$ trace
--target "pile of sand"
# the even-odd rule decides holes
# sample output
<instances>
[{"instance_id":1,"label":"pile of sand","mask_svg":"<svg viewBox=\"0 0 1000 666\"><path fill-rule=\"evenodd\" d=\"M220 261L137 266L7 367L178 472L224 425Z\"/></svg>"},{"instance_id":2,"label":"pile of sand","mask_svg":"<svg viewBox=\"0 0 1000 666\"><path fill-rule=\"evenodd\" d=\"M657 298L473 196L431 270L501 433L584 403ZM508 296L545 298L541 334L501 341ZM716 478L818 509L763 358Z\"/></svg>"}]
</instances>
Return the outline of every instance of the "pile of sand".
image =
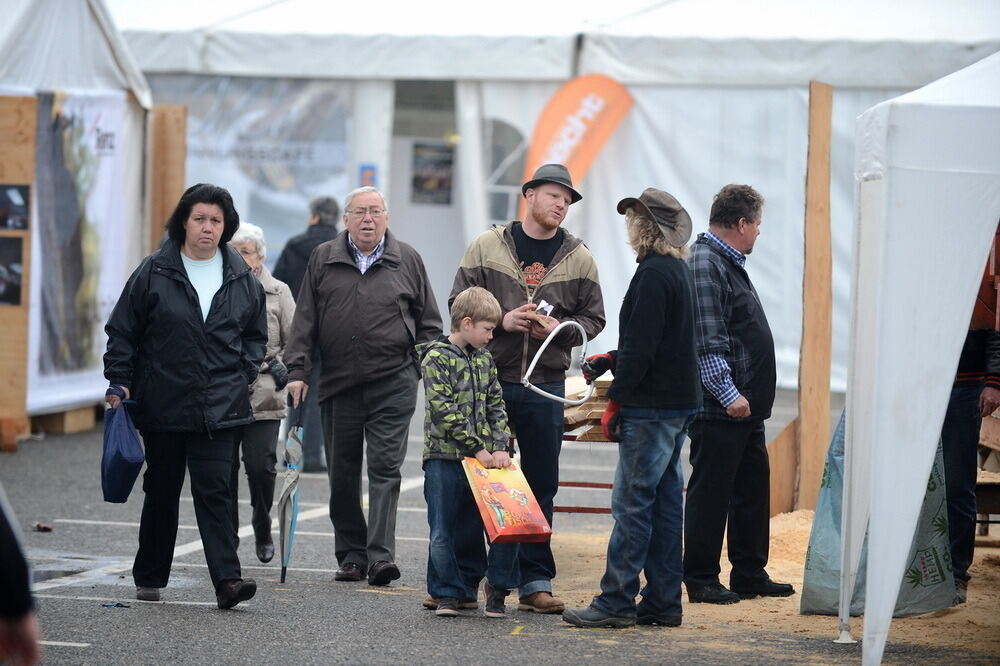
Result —
<instances>
[{"instance_id":1,"label":"pile of sand","mask_svg":"<svg viewBox=\"0 0 1000 666\"><path fill-rule=\"evenodd\" d=\"M1000 656L1000 540L992 539L978 544L966 604L925 615L893 619L889 636L891 642L973 649ZM685 603L684 630L699 631L709 629L753 634L756 630L779 631L832 640L836 635L836 616L799 615L800 598L798 594L786 598L755 599L727 606ZM563 518L563 529L558 529L553 538L553 547L559 571L554 590L572 607L586 606L598 589L603 570L611 518L604 529L589 531L566 531L571 520ZM774 517L771 521L771 547L768 571L774 580L791 583L801 592L805 556L813 517L813 511L799 511ZM857 639L862 633L862 618L854 618L851 629ZM723 556L721 581L728 582L729 568Z\"/></svg>"}]
</instances>

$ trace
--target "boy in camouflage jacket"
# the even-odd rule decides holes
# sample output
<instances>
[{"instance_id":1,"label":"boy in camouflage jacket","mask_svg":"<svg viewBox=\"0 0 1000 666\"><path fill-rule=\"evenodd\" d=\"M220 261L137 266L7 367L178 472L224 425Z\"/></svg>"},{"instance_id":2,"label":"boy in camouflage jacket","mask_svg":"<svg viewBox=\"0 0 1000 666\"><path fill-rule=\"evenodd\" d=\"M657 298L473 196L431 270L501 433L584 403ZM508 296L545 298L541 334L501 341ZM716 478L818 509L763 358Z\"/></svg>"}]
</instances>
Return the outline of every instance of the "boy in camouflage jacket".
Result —
<instances>
[{"instance_id":1,"label":"boy in camouflage jacket","mask_svg":"<svg viewBox=\"0 0 1000 666\"><path fill-rule=\"evenodd\" d=\"M462 464L463 457L475 457L485 468L507 467L510 463L508 426L497 371L490 352L485 349L501 316L500 305L490 293L481 287L471 287L457 296L451 308L451 336L418 345L425 392L424 494L427 503L430 532L427 579L429 597L423 604L443 617L455 617L459 608L477 608L478 584L485 574L486 617L505 617L504 600L510 589L517 586L517 544L496 544L486 554L482 522Z\"/></svg>"}]
</instances>

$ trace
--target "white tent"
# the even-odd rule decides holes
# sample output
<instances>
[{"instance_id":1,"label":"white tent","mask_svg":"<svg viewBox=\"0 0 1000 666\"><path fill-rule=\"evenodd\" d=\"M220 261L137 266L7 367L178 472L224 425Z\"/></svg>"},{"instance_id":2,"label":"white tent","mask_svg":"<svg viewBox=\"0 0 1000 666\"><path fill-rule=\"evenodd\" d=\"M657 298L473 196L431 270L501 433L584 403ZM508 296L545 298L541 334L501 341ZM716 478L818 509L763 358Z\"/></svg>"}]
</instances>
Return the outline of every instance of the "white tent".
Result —
<instances>
[{"instance_id":1,"label":"white tent","mask_svg":"<svg viewBox=\"0 0 1000 666\"><path fill-rule=\"evenodd\" d=\"M923 85L1000 49L1000 5L989 0L911 0L903 6L892 0L772 0L752 3L729 0L512 2L493 7L439 0L417 3L378 0L353 6L316 0L199 2L184 0L139 3L109 0L112 11L155 90L165 76L264 78L287 77L340 82L349 98L349 155L337 197L354 185L360 164L374 164L381 170L380 186L390 194L396 230L425 254L436 293L447 289L467 238L491 222L505 221L519 195L519 158L549 97L574 74L604 73L625 84L636 102L578 187L585 198L571 210L567 226L584 238L597 257L607 304L608 326L593 349L617 344L617 309L634 267L615 202L652 184L672 192L690 210L698 231L705 229L712 195L727 182L748 182L767 198L762 237L748 266L775 332L780 385L795 387L800 341L802 253L808 81L816 78L835 85L832 202L834 257L834 338L832 384L838 390L846 386L853 182L853 119L872 105ZM457 128L455 211L451 217L427 206L408 206L407 167L392 137L393 79L455 80ZM499 151L500 133L521 138Z\"/></svg>"},{"instance_id":2,"label":"white tent","mask_svg":"<svg viewBox=\"0 0 1000 666\"><path fill-rule=\"evenodd\" d=\"M876 106L858 118L856 172L858 196L853 301L843 530L844 544L841 604L853 588L866 522L869 532L863 663L879 663L948 402L948 397L985 262L1000 215L1000 53L919 89Z\"/></svg>"},{"instance_id":3,"label":"white tent","mask_svg":"<svg viewBox=\"0 0 1000 666\"><path fill-rule=\"evenodd\" d=\"M136 221L143 219L143 170L145 111L151 104L151 95L144 76L134 62L101 0L6 0L0 31L0 95L39 96L40 114L37 135L36 181L31 203L32 240L27 411L32 415L98 403L106 388L100 356L106 344L102 328L127 276L142 254L146 232Z\"/></svg>"}]
</instances>

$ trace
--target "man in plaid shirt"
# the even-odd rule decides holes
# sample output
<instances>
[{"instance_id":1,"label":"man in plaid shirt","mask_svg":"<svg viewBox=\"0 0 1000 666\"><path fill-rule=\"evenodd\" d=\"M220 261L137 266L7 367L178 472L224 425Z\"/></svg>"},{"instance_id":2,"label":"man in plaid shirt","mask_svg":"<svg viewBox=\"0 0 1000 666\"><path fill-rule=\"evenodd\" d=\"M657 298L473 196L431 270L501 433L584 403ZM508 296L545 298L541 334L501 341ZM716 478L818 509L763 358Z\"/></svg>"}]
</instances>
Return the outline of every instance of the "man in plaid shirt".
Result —
<instances>
[{"instance_id":1,"label":"man in plaid shirt","mask_svg":"<svg viewBox=\"0 0 1000 666\"><path fill-rule=\"evenodd\" d=\"M710 212L709 231L698 235L689 261L694 277L697 310L696 333L700 375L705 390L703 409L690 428L692 475L688 485L685 519L684 579L690 602L727 604L758 596L789 596L795 592L791 585L773 582L764 569L768 559L769 525L769 467L763 423L770 415L775 393L776 372L773 340L761 302L743 266L760 233L764 198L749 185L726 185L715 196ZM729 590L720 583L720 555L728 519L728 553L732 568Z\"/></svg>"}]
</instances>

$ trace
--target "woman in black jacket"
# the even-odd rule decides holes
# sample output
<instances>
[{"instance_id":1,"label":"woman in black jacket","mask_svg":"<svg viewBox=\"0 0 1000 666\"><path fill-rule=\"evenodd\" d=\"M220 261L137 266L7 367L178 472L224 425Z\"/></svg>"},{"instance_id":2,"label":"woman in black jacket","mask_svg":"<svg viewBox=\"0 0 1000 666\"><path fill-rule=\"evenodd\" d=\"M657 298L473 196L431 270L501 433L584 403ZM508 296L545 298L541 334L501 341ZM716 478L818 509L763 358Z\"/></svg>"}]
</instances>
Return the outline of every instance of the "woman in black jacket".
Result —
<instances>
[{"instance_id":1,"label":"woman in black jacket","mask_svg":"<svg viewBox=\"0 0 1000 666\"><path fill-rule=\"evenodd\" d=\"M144 259L127 282L105 328L108 338L104 374L111 384L106 400L113 409L124 398L136 401L128 408L144 440L147 467L143 479L144 498L138 549L133 568L137 599L156 602L168 581L178 524L178 502L187 466L198 524L219 608L230 608L256 593L255 581L242 579L232 522L229 482L234 446L244 425L253 421L248 390L263 359L267 337L264 292L239 253L227 245L240 223L229 192L213 185L199 184L186 190L167 224L168 237L159 249Z\"/></svg>"}]
</instances>

